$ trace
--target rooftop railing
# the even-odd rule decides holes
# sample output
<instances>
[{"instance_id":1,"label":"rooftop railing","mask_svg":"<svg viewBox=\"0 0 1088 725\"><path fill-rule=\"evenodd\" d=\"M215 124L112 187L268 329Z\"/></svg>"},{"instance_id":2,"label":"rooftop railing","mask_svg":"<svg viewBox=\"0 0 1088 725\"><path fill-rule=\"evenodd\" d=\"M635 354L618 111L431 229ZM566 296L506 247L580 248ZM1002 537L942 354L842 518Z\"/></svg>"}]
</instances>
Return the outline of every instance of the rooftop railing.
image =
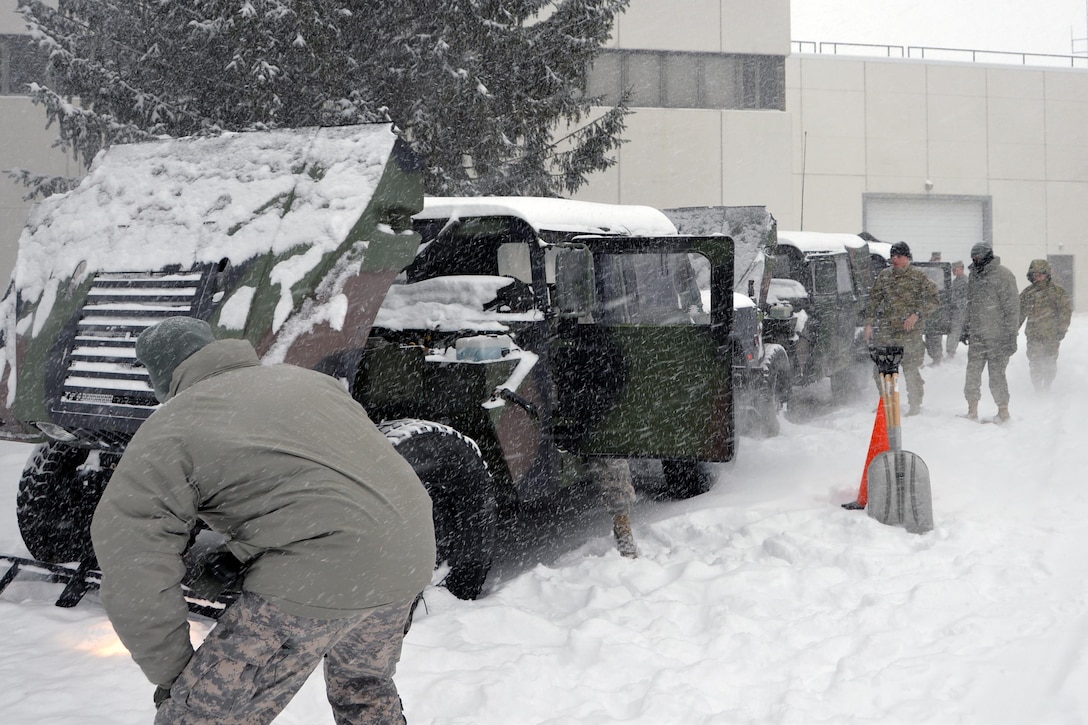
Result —
<instances>
[{"instance_id":1,"label":"rooftop railing","mask_svg":"<svg viewBox=\"0 0 1088 725\"><path fill-rule=\"evenodd\" d=\"M910 46L858 43L802 41L791 41L791 52L801 54L823 54L868 57L879 57L941 61L1073 68L1088 69L1088 55L1065 55L919 46Z\"/></svg>"}]
</instances>

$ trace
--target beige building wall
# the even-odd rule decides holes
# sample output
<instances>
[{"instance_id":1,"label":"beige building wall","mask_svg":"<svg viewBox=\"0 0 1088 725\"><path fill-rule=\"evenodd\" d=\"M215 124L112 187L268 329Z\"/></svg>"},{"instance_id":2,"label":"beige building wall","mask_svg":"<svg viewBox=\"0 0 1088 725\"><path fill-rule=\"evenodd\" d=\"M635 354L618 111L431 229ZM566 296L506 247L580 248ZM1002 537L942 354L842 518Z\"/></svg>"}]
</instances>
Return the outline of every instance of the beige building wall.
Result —
<instances>
[{"instance_id":1,"label":"beige building wall","mask_svg":"<svg viewBox=\"0 0 1088 725\"><path fill-rule=\"evenodd\" d=\"M54 129L45 130L45 114L24 96L0 95L0 286L0 295L6 288L15 260L17 244L31 203L23 199L27 191L25 187L11 179L8 174L11 169L22 168L37 174L72 175L74 166L71 160L51 146L56 137ZM23 17L15 12L16 0L0 0L0 34L21 34L26 32Z\"/></svg>"},{"instance_id":2,"label":"beige building wall","mask_svg":"<svg viewBox=\"0 0 1088 725\"><path fill-rule=\"evenodd\" d=\"M611 203L647 204L658 207L717 205L762 205L772 209L777 218L792 216L793 125L787 112L677 108L636 108L629 118L626 144L617 152L618 166L593 176L576 198ZM626 13L619 17L610 47L620 49L787 56L790 49L789 0L764 0L756 13L746 0L687 0L681 4L649 0L634 0Z\"/></svg>"},{"instance_id":3,"label":"beige building wall","mask_svg":"<svg viewBox=\"0 0 1088 725\"><path fill-rule=\"evenodd\" d=\"M680 2L666 2L662 0L632 0L628 10L618 18L611 43L606 47L630 49L775 55L787 56L790 51L790 23L789 0L761 0L756 6L749 0L684 0Z\"/></svg>"},{"instance_id":4,"label":"beige building wall","mask_svg":"<svg viewBox=\"0 0 1088 725\"><path fill-rule=\"evenodd\" d=\"M45 111L33 105L26 96L0 96L0 185L0 279L5 290L15 261L17 244L31 204L23 198L27 193L27 188L10 177L7 173L14 168L25 169L39 175L76 176L78 166L73 160L52 146L56 137L55 128L45 129Z\"/></svg>"},{"instance_id":5,"label":"beige building wall","mask_svg":"<svg viewBox=\"0 0 1088 725\"><path fill-rule=\"evenodd\" d=\"M863 194L885 194L990 197L992 205L992 238L996 252L1020 280L1031 259L1052 254L1075 254L1077 279L1088 279L1088 237L1084 212L1088 201L1088 71L1079 70L800 55L787 60L787 109L792 117L794 142L793 175L793 217L775 212L782 228L793 225L811 230L857 232L864 229ZM1088 310L1088 295L1078 294L1079 308Z\"/></svg>"}]
</instances>

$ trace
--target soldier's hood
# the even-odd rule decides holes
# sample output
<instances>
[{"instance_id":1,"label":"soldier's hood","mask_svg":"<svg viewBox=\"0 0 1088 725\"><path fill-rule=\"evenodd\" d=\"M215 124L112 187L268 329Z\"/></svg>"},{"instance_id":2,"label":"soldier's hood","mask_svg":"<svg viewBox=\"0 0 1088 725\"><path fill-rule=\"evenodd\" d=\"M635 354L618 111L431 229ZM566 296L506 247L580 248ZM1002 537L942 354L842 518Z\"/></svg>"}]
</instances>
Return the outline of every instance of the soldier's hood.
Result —
<instances>
[{"instance_id":1,"label":"soldier's hood","mask_svg":"<svg viewBox=\"0 0 1088 725\"><path fill-rule=\"evenodd\" d=\"M987 269L1000 265L1000 257L996 255L992 255L986 260L982 266L978 266L975 262L968 267L972 274L985 274Z\"/></svg>"},{"instance_id":2,"label":"soldier's hood","mask_svg":"<svg viewBox=\"0 0 1088 725\"><path fill-rule=\"evenodd\" d=\"M233 339L223 339L209 344L191 355L176 367L169 390L163 402L177 396L186 389L209 377L232 370L261 364L252 345L247 340Z\"/></svg>"}]
</instances>

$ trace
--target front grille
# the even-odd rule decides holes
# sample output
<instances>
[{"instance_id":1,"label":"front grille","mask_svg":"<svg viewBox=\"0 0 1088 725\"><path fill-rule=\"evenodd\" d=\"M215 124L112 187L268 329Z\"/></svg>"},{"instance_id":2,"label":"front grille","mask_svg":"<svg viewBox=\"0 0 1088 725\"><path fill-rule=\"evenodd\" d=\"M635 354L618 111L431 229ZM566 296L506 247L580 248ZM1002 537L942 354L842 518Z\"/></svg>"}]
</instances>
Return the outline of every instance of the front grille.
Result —
<instances>
[{"instance_id":1,"label":"front grille","mask_svg":"<svg viewBox=\"0 0 1088 725\"><path fill-rule=\"evenodd\" d=\"M62 417L77 416L75 421L87 426L86 416L143 420L158 405L146 371L135 358L135 340L142 331L168 317L177 316L196 316L204 278L201 270L187 272L133 273L101 273L94 278L78 319L64 374L62 389L56 412Z\"/></svg>"}]
</instances>

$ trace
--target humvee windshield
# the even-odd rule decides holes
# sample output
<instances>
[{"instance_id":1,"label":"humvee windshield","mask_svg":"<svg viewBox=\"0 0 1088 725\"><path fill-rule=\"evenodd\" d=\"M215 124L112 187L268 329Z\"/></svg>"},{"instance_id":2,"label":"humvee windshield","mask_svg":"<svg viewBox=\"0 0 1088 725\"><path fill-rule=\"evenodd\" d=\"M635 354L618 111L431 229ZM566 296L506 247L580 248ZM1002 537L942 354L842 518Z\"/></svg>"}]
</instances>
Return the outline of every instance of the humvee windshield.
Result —
<instances>
[{"instance_id":1,"label":"humvee windshield","mask_svg":"<svg viewBox=\"0 0 1088 725\"><path fill-rule=\"evenodd\" d=\"M845 256L837 256L832 257L820 258L815 259L813 265L814 287L813 293L817 295L825 295L850 294L853 290L853 285L848 260Z\"/></svg>"},{"instance_id":2,"label":"humvee windshield","mask_svg":"<svg viewBox=\"0 0 1088 725\"><path fill-rule=\"evenodd\" d=\"M597 257L599 323L608 324L646 324L663 325L708 324L710 320L704 304L694 261L709 268L709 261L700 255L684 253L629 253L625 254L604 254Z\"/></svg>"}]
</instances>

